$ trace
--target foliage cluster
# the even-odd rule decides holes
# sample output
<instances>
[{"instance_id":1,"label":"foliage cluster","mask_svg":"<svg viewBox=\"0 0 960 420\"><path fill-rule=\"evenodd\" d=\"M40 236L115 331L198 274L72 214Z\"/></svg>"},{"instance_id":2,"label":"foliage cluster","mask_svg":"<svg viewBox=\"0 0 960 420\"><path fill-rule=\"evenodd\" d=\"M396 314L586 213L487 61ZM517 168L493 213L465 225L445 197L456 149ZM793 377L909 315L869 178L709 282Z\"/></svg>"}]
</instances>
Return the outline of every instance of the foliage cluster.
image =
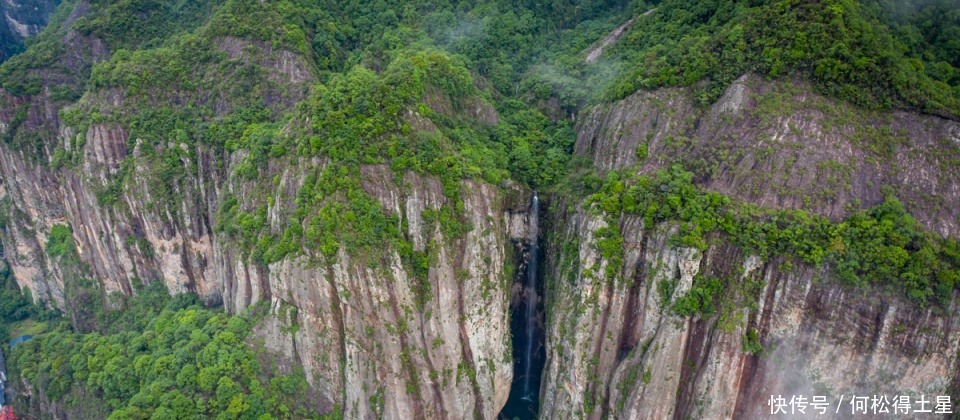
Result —
<instances>
[{"instance_id":1,"label":"foliage cluster","mask_svg":"<svg viewBox=\"0 0 960 420\"><path fill-rule=\"evenodd\" d=\"M421 173L430 173L441 177L449 195L460 178L478 178L496 184L510 176L532 186L546 185L561 176L572 142L572 130L568 124L554 125L541 113L517 101L502 101L495 112L488 94L479 90L465 64L456 57L433 49L414 51L402 51L379 75L363 67L355 67L343 75L333 75L326 84L315 88L306 106L313 121L310 135L299 140L297 149L301 154L326 156L349 165L389 162L395 171L411 170ZM471 107L500 114L496 124L475 120ZM408 114L415 109L415 117Z\"/></svg>"},{"instance_id":2,"label":"foliage cluster","mask_svg":"<svg viewBox=\"0 0 960 420\"><path fill-rule=\"evenodd\" d=\"M16 55L4 62L0 69L0 87L9 92L16 95L25 94L36 94L40 92L42 84L41 70L53 67L66 51L60 37L64 34L56 29L65 22L77 0L66 0L61 2L49 19L47 28L38 35L27 39L24 52ZM90 68L77 68L73 70L82 74L88 72Z\"/></svg>"},{"instance_id":3,"label":"foliage cluster","mask_svg":"<svg viewBox=\"0 0 960 420\"><path fill-rule=\"evenodd\" d=\"M0 345L7 343L9 339L14 338L10 336L11 332L9 327L15 323L20 322L32 317L38 317L41 311L33 305L32 299L32 295L29 289L21 290L12 275L8 266L4 263L0 263Z\"/></svg>"},{"instance_id":4,"label":"foliage cluster","mask_svg":"<svg viewBox=\"0 0 960 420\"><path fill-rule=\"evenodd\" d=\"M943 238L926 230L905 211L902 204L892 196L873 208L857 211L842 222L834 223L824 217L810 214L802 210L772 210L746 204L734 203L727 197L718 193L702 191L692 183L693 175L677 165L648 176L611 172L599 190L587 199L593 208L608 214L630 213L642 216L647 226L669 221L679 223L679 232L671 239L674 245L706 249L710 233L720 233L747 252L766 258L778 256L794 256L811 265L828 264L843 282L857 286L878 285L896 288L920 305L947 305L952 298L954 288L960 285L960 245L955 239ZM681 307L701 308L710 304L698 292L690 297L699 302L684 302ZM710 280L697 285L707 291L717 289Z\"/></svg>"},{"instance_id":5,"label":"foliage cluster","mask_svg":"<svg viewBox=\"0 0 960 420\"><path fill-rule=\"evenodd\" d=\"M197 28L207 20L213 11L224 0L178 0L174 1L152 0L123 0L117 1L95 0L89 2L89 10L71 26L81 34L93 36L105 42L111 51L148 48L160 46L171 36Z\"/></svg>"},{"instance_id":6,"label":"foliage cluster","mask_svg":"<svg viewBox=\"0 0 960 420\"><path fill-rule=\"evenodd\" d=\"M943 25L932 27L939 20L930 15L914 14L905 19L913 23L892 29L880 20L883 15L873 3L853 0L833 0L814 2L791 0L737 2L729 0L699 1L666 0L658 3L656 12L641 18L612 51L625 68L610 91L611 97L622 98L641 88L696 84L699 98L703 103L711 103L739 76L750 71L776 77L798 74L811 78L823 93L867 107L909 106L927 112L957 115L960 110L960 86L957 82L955 62L948 58L955 47L946 37L957 26ZM923 41L917 35L928 35ZM648 6L640 1L638 7Z\"/></svg>"},{"instance_id":7,"label":"foliage cluster","mask_svg":"<svg viewBox=\"0 0 960 420\"><path fill-rule=\"evenodd\" d=\"M686 317L695 314L702 314L706 316L712 315L717 309L715 300L715 296L722 292L724 287L722 282L719 278L712 277L696 276L694 280L692 287L686 294L677 298L672 309L678 315Z\"/></svg>"},{"instance_id":8,"label":"foliage cluster","mask_svg":"<svg viewBox=\"0 0 960 420\"><path fill-rule=\"evenodd\" d=\"M202 308L195 295L178 295L171 297L159 281L125 302L122 310L110 311L111 322L103 331L85 334L72 332L64 326L18 345L9 359L13 369L52 400L58 400L81 388L105 405L112 419L191 418L258 419L319 417L303 400L308 385L301 370L265 377L255 349L247 343L254 317L228 315L219 311Z\"/></svg>"},{"instance_id":9,"label":"foliage cluster","mask_svg":"<svg viewBox=\"0 0 960 420\"><path fill-rule=\"evenodd\" d=\"M72 233L72 229L68 226L59 224L53 226L48 237L46 247L46 251L51 257L58 258L74 253Z\"/></svg>"},{"instance_id":10,"label":"foliage cluster","mask_svg":"<svg viewBox=\"0 0 960 420\"><path fill-rule=\"evenodd\" d=\"M907 1L878 0L874 2L867 2L868 7L885 22L892 27L894 36L904 44L911 55L918 57L924 62L925 69L934 79L947 81L954 87L958 81L960 68L960 12L954 0L913 0Z\"/></svg>"}]
</instances>

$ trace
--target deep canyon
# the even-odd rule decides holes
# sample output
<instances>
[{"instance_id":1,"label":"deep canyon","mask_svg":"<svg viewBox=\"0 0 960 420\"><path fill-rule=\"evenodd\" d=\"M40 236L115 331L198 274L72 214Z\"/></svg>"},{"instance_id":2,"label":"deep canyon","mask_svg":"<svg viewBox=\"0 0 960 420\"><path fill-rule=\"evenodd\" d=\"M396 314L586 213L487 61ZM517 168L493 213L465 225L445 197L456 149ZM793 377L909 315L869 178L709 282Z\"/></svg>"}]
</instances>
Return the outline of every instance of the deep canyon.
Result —
<instances>
[{"instance_id":1,"label":"deep canyon","mask_svg":"<svg viewBox=\"0 0 960 420\"><path fill-rule=\"evenodd\" d=\"M262 220L261 236L282 237L292 224L311 229L301 213L305 190L338 168L332 157L272 154L252 177L241 174L255 150L217 148L171 135L159 142L136 137L141 128L111 117L143 112L143 97L124 86L90 85L78 96L64 101L58 87L79 83L71 69L102 65L114 53L93 33L83 33L69 26L91 7L80 0L55 34L67 51L45 70L30 70L39 85L30 93L0 89L0 174L3 257L19 287L39 303L59 308L78 330L85 329L80 277L92 279L95 294L133 295L145 282L161 281L171 293L195 293L208 305L238 315L259 305L268 308L251 337L287 363L302 366L315 404L323 413L339 408L345 418L491 418L520 415L531 406L543 418L766 418L769 395L956 395L960 385L960 317L957 291L947 307L921 306L896 291L843 284L830 263L814 266L792 256L752 254L720 233L707 233L705 248L684 246L671 239L681 230L680 222L648 222L641 214L607 214L582 197L560 191L536 191L518 182L465 177L453 183L429 172L394 168L390 162L360 162L356 167L357 193L370 197L403 242L385 241L354 254L344 239L332 254L306 242L267 264L251 256L251 246L222 226L247 213ZM837 222L894 194L924 228L944 238L960 238L960 121L910 110L864 110L824 95L802 77L772 80L747 71L708 106L698 105L694 87L660 87L585 108L575 115L572 154L594 170L651 174L688 161L698 187L769 209L805 210ZM264 71L265 87L255 92L275 115L292 115L320 81L303 51L226 34L211 41L222 63L195 77L242 76L247 65ZM420 107L404 107L401 121L414 132L439 132L431 117L496 128L503 120L489 95L470 94L461 100L429 87ZM671 309L699 278L720 278L732 284L717 295L727 305L710 314L679 315ZM84 415L22 382L16 385L28 417L80 418ZM227 96L195 89L149 100L181 104L196 100L219 118L238 108ZM164 196L157 192L158 151L174 151L178 180ZM51 231L68 225L78 260L69 264L49 252ZM603 236L612 229L621 237L617 259L605 258ZM454 208L464 230L450 229L442 220ZM892 139L890 149L876 153L875 138ZM424 266L410 265L408 256L423 254ZM292 118L281 130L294 131L299 120ZM68 115L79 110L92 118L79 120Z\"/></svg>"}]
</instances>

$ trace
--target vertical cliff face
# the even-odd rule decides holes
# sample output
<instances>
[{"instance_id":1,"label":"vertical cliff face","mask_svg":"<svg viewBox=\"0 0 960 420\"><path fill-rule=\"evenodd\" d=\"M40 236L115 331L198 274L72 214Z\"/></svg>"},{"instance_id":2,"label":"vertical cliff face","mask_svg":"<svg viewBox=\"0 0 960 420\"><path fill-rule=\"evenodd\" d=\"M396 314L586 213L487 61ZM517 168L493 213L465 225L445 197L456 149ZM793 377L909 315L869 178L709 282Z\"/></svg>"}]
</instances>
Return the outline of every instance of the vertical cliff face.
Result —
<instances>
[{"instance_id":1,"label":"vertical cliff face","mask_svg":"<svg viewBox=\"0 0 960 420\"><path fill-rule=\"evenodd\" d=\"M94 126L87 132L82 172L56 171L41 163L32 162L20 152L2 146L3 194L10 216L3 239L14 277L35 297L65 309L71 306L67 283L72 281L44 250L52 226L67 224L73 227L73 236L80 259L105 292L130 293L142 280L163 281L172 292L196 292L210 302L222 302L228 311L240 312L259 302L268 302L272 313L255 331L267 347L302 365L311 384L327 399L325 409L340 407L349 418L424 416L438 418L494 417L506 400L512 378L508 313L510 280L506 273L511 233L522 235L525 224L504 207L501 189L484 183L462 182L463 208L471 230L460 237L446 237L436 222L425 220L425 214L450 204L438 179L409 173L397 181L388 167L372 166L363 169L363 188L390 214L396 216L416 250L432 255L425 278L406 269L397 250L384 243L381 254L359 259L342 250L331 260L307 253L262 266L254 263L228 239L212 232L224 190L250 200L251 209L267 202L253 192L263 186L221 176L205 151L197 151L196 171L185 184L183 202L160 211L138 195L123 195L123 207L106 207L96 198L103 174L116 167L116 156L139 152L124 150L128 141L124 128ZM279 181L267 213L272 229L282 229L306 175L323 168L323 160L294 160L271 169ZM134 186L145 193L151 189L142 184Z\"/></svg>"},{"instance_id":2,"label":"vertical cliff face","mask_svg":"<svg viewBox=\"0 0 960 420\"><path fill-rule=\"evenodd\" d=\"M851 203L867 207L883 202L883 189L890 189L927 228L944 236L960 236L960 207L949 204L960 202L960 176L954 169L960 157L960 123L944 118L901 111L869 111L815 94L815 88L801 80L770 82L756 76L745 75L732 85L716 103L707 108L697 107L689 89L673 88L635 94L623 100L586 111L581 118L575 153L590 158L600 170L616 170L640 165L639 172L648 173L681 161L705 188L742 200L773 208L798 208L838 219L849 214Z\"/></svg>"},{"instance_id":3,"label":"vertical cliff face","mask_svg":"<svg viewBox=\"0 0 960 420\"><path fill-rule=\"evenodd\" d=\"M47 24L49 16L60 2L59 0L24 1L20 0L11 0L0 3L0 63L22 49L23 43L26 39L39 33L42 28Z\"/></svg>"},{"instance_id":4,"label":"vertical cliff face","mask_svg":"<svg viewBox=\"0 0 960 420\"><path fill-rule=\"evenodd\" d=\"M770 412L766 402L770 395L949 395L956 376L960 338L957 333L958 316L952 307L945 314L933 309L922 310L902 299L840 286L827 271L779 258L763 261L721 241L704 251L671 247L666 239L676 231L674 225L644 226L641 218L623 216L618 227L623 236L624 257L615 281L602 276L609 263L597 252L596 233L606 222L581 210L563 217L568 221L553 250L553 283L549 297L548 361L542 392L544 415L557 417L680 418L762 418ZM711 315L681 316L671 309L690 289L696 276L726 278L731 283L723 298L731 303Z\"/></svg>"},{"instance_id":5,"label":"vertical cliff face","mask_svg":"<svg viewBox=\"0 0 960 420\"><path fill-rule=\"evenodd\" d=\"M81 171L56 170L4 145L0 149L4 199L10 215L3 238L8 259L18 283L39 299L65 309L71 305L67 284L72 281L45 251L48 234L54 225L70 225L80 259L104 292L131 293L139 280L163 281L172 292L194 292L236 314L260 302L268 302L272 313L255 331L266 347L303 366L311 384L326 398L325 409L341 408L348 418L391 417L422 417L443 418L494 417L506 400L512 378L508 315L510 279L506 275L512 224L515 237L523 234L524 222L505 208L502 190L488 184L464 181L461 185L464 216L472 229L460 237L447 237L436 222L425 216L450 204L438 179L409 173L396 180L393 171L381 165L363 168L363 189L397 220L415 249L431 255L425 278L406 269L397 250L385 243L380 254L361 259L342 250L331 260L308 252L263 266L252 262L231 240L212 232L225 191L243 199L250 209L268 205L270 229L282 229L306 176L324 168L324 160L292 160L271 166L278 183L268 198L257 194L264 185L222 175L230 171L215 168L209 151L196 150L196 162L184 161L182 169L192 171L182 186L183 201L171 206L152 206L146 179L139 179L118 205L106 206L96 196L108 183L107 177L127 155L136 163L139 150L123 127L93 126L86 133ZM62 141L70 142L70 128L61 129Z\"/></svg>"},{"instance_id":6,"label":"vertical cliff face","mask_svg":"<svg viewBox=\"0 0 960 420\"><path fill-rule=\"evenodd\" d=\"M272 316L255 331L270 348L303 365L311 382L330 398L330 404L340 405L348 418L394 417L467 418L477 415L487 418L494 417L506 401L513 374L508 321L510 280L506 273L511 235L509 225L514 217L504 206L501 192L488 184L463 181L463 206L472 229L462 237L449 237L435 224L424 219L424 215L449 204L439 180L408 173L396 184L392 170L381 165L363 168L364 188L387 212L398 217L416 251L431 249L430 267L425 279L405 268L400 254L386 243L374 260L355 258L343 250L325 262L310 254L273 263L264 271L230 255L227 247L216 247L215 259L223 264L225 306L237 312L259 301L270 301ZM280 176L279 192L297 189L311 169L322 161L291 164ZM279 221L288 210L279 198L267 219ZM523 232L514 228L513 237Z\"/></svg>"},{"instance_id":7,"label":"vertical cliff face","mask_svg":"<svg viewBox=\"0 0 960 420\"><path fill-rule=\"evenodd\" d=\"M537 236L528 191L508 181L480 182L484 169L457 165L457 176L399 164L367 150L340 151L335 141L379 142L314 128L316 114L303 111L329 91L305 47L220 34L182 33L166 47L117 51L95 31L78 32L70 26L97 6L81 0L48 40L61 50L41 66L23 62L18 88L0 89L0 242L17 283L39 303L63 310L82 331L84 296L131 295L143 284L161 281L171 293L190 292L232 313L268 308L252 339L290 364L302 366L321 412L341 411L347 418L495 418L508 399L513 378L510 331L511 283L520 248ZM769 394L946 394L960 385L956 307L923 309L893 293L843 287L827 267L812 267L792 258L751 256L717 234L704 249L680 247L671 238L682 228L672 223L647 224L642 216L611 214L561 195L544 212L544 315L546 330L546 364L539 392L543 418L762 418ZM580 113L575 155L591 160L596 169L650 173L682 161L695 175L697 184L741 201L778 209L806 209L835 220L895 194L927 229L944 236L960 236L960 123L906 112L869 112L824 98L802 81L772 82L748 75L740 79L710 108L697 107L688 88L645 92ZM426 81L423 96L398 112L403 121L359 120L364 130L389 126L377 135L437 135L443 123L463 125L501 141L513 135L482 93L452 99ZM0 40L35 33L47 16L15 0L0 3ZM682 314L674 306L704 279L720 279L725 287L710 313ZM76 259L51 252L49 246L54 231L68 231ZM347 82L361 85L379 77L382 58L362 56L374 64ZM492 156L443 155L432 150L421 167L452 157L475 164ZM41 410L58 418L71 416L59 403L38 395ZM433 52L412 59L400 78L415 75L414 64L432 58ZM345 226L366 222L364 245ZM462 144L426 141L424 148L457 148ZM270 126L270 139L255 138L259 126ZM158 88L149 79L174 76ZM391 148L420 147L420 143L396 143ZM538 142L553 141L533 127ZM380 108L402 107L385 99ZM622 242L607 240L612 230Z\"/></svg>"},{"instance_id":8,"label":"vertical cliff face","mask_svg":"<svg viewBox=\"0 0 960 420\"><path fill-rule=\"evenodd\" d=\"M264 211L264 230L269 234L280 234L290 225L303 185L330 166L327 159L292 156L271 160L258 178L235 175L250 153L244 150L229 152L197 142L189 144L172 136L159 144L136 136L131 126L111 120L79 125L66 123L61 117L71 110L117 116L138 112L140 104L127 88L89 90L79 101L63 100L53 92L59 84L79 82L56 72L34 72L40 86L36 94L23 95L0 91L0 197L5 217L2 236L6 258L19 285L38 301L69 311L75 306L73 287L79 277L94 279L97 294L132 294L141 284L161 280L172 293L191 292L236 314L260 304L269 306L269 315L255 329L255 339L293 364L301 364L325 411L341 410L347 418L446 418L495 417L507 399L513 374L508 321L512 242L524 237L526 209L509 204L507 197L526 195L521 189L471 181L460 181L458 198L452 198L437 177L407 171L398 173L386 165L363 165L358 175L362 193L372 198L418 255L424 255L425 266L414 270L394 243L383 243L375 252L353 253L342 246L332 257L304 247L266 265L216 227L227 197L235 198L241 211ZM316 80L302 55L269 44L224 36L214 43L226 64L215 70L262 71L269 80L259 98L275 113L289 112ZM101 40L69 30L69 22L88 13L89 5L80 1L61 31L61 42L75 48L61 58L66 68L82 68L110 56ZM59 225L70 226L79 262L69 266L46 250L50 232ZM436 218L442 209L458 207L466 232L449 233ZM222 116L236 108L222 92L201 92L201 100ZM491 106L479 100L470 108L484 124L495 124L498 116ZM169 101L196 100L194 92L164 92L177 96ZM178 158L173 162L159 162L157 155L172 151ZM429 131L432 124L422 117L411 124ZM163 171L177 182L162 184Z\"/></svg>"},{"instance_id":9,"label":"vertical cliff face","mask_svg":"<svg viewBox=\"0 0 960 420\"><path fill-rule=\"evenodd\" d=\"M679 227L669 223L646 225L643 217L624 214L604 215L600 209L563 202L553 214L558 226L550 242L547 308L547 364L541 396L546 417L637 418L762 418L770 412L766 402L770 395L950 395L957 377L958 315L954 305L941 309L922 309L898 295L841 286L828 265L816 269L792 258L776 257L764 260L744 252L720 236L709 239L706 251L678 247L669 240ZM852 203L872 204L882 197L880 184L895 191L928 228L944 235L957 235L956 212L958 173L950 169L960 145L960 133L956 122L904 113L865 114L828 101L805 90L774 85L744 77L711 109L696 109L686 91L679 89L640 93L621 102L596 108L582 122L576 153L591 157L598 168L653 171L679 161L689 164L703 187L773 208L805 208L836 219L848 214ZM699 279L722 279L724 286L714 313L680 314L673 307ZM622 260L604 258L603 231L612 228L622 236ZM900 139L878 145L884 135Z\"/></svg>"}]
</instances>

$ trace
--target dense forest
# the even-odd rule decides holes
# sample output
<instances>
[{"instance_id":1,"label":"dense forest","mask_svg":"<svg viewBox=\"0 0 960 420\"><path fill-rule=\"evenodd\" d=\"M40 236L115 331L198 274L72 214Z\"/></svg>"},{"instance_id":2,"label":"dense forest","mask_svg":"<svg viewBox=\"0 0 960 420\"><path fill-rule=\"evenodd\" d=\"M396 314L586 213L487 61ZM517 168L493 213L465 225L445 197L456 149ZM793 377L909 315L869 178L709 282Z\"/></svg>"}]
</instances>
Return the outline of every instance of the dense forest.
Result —
<instances>
[{"instance_id":1,"label":"dense forest","mask_svg":"<svg viewBox=\"0 0 960 420\"><path fill-rule=\"evenodd\" d=\"M707 104L716 99L728 84L745 72L757 72L772 77L788 77L792 74L800 74L813 80L823 93L866 107L909 106L928 112L955 115L958 110L955 41L949 41L951 32L957 31L956 10L942 15L936 11L947 9L947 2L925 4L912 13L893 6L851 0L818 2L788 1L764 2L698 2L694 5L670 2L661 3L657 14L648 18L647 31L633 31L619 47L619 52L633 70L623 72L611 93L615 97L623 97L638 89L677 84L688 85L707 80L700 90L700 100ZM881 23L892 11L901 14L892 28Z\"/></svg>"},{"instance_id":2,"label":"dense forest","mask_svg":"<svg viewBox=\"0 0 960 420\"><path fill-rule=\"evenodd\" d=\"M68 323L57 323L40 339L19 344L11 363L18 367L19 375L42 389L49 398L82 408L90 417L118 419L139 418L251 418L318 417L311 406L302 368L279 365L256 347L241 345L250 334L251 323L256 321L257 315L229 316L220 311L203 308L195 296L182 294L171 297L161 284L155 282L114 310L98 332L84 335L72 332Z\"/></svg>"},{"instance_id":3,"label":"dense forest","mask_svg":"<svg viewBox=\"0 0 960 420\"><path fill-rule=\"evenodd\" d=\"M858 209L841 221L799 211L772 210L699 188L682 162L653 175L627 170L603 173L573 155L577 115L584 109L663 87L691 87L700 107L710 106L743 74L757 74L771 80L805 80L827 97L872 111L904 110L960 119L960 7L952 0L861 0L554 1L234 0L64 0L52 15L47 30L26 42L24 50L0 65L0 86L11 95L26 97L48 91L64 123L82 133L95 124L114 123L128 128L142 162L127 158L96 195L96 204L123 212L125 194L142 194L145 203L177 215L186 180L182 162L196 162L198 146L219 155L218 170L250 183L264 178L272 161L283 158L322 159L328 163L296 192L296 210L281 230L270 229L268 206L250 209L241 198L226 192L213 230L234 242L251 261L263 267L313 249L320 260L333 258L342 250L373 265L385 243L399 250L403 264L424 279L434 254L414 249L401 224L361 187L361 166L381 163L400 176L407 172L436 176L451 204L425 214L450 238L462 238L472 227L463 217L462 179L498 185L517 183L529 189L585 200L599 213L641 215L647 223L676 222L680 227L673 244L701 249L717 234L762 257L789 255L809 265L832 267L839 282L905 296L921 308L946 308L960 282L960 244L925 230L892 194L880 206ZM0 342L30 332L38 337L13 349L8 364L53 401L84 405L90 414L114 419L167 418L317 418L303 370L280 365L258 346L251 333L265 307L230 316L189 294L173 295L151 278L129 296L103 293L78 258L67 223L52 228L44 250L76 281L66 296L73 306L59 309L18 287L6 265L0 273ZM73 137L74 144L52 144L39 134L17 129L28 116L22 106L1 139L9 147L28 151L38 164L65 171L83 166L82 137ZM312 86L295 85L230 55L258 56L257 50L289 51L307 63ZM711 312L723 285L717 279L701 279L674 310L682 314ZM109 55L68 68L73 53L62 42L68 29L101 41ZM624 36L596 61L585 62L586 53L611 31L635 17ZM622 239L615 228L602 231L601 254L618 262ZM122 99L113 109L100 109L96 100L120 92ZM9 203L1 202L0 229L10 216ZM145 255L153 252L144 240L129 238ZM77 19L69 15L80 2L90 11ZM241 164L228 167L228 156L243 156ZM430 299L426 280L417 298ZM50 76L61 82L54 87L44 86ZM136 189L142 179L150 192Z\"/></svg>"}]
</instances>

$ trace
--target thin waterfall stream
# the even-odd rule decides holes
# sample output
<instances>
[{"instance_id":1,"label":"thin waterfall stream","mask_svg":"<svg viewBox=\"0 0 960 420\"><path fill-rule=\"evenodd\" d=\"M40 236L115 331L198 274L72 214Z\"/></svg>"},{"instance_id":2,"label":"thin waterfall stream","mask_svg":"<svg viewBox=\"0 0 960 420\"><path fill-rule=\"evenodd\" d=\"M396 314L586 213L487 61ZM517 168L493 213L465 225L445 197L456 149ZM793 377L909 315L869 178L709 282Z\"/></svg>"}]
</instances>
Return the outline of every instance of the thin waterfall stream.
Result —
<instances>
[{"instance_id":1,"label":"thin waterfall stream","mask_svg":"<svg viewBox=\"0 0 960 420\"><path fill-rule=\"evenodd\" d=\"M524 379L524 400L533 401L533 396L530 388L531 380L531 371L534 347L536 346L535 338L536 328L537 276L537 269L539 253L539 198L535 192L532 199L530 222L530 237L531 242L526 273L526 323L527 342L526 343Z\"/></svg>"},{"instance_id":2,"label":"thin waterfall stream","mask_svg":"<svg viewBox=\"0 0 960 420\"><path fill-rule=\"evenodd\" d=\"M500 415L501 419L534 419L538 417L540 384L545 357L545 350L543 346L544 334L542 328L542 308L539 296L542 292L542 283L540 279L540 247L540 200L538 194L532 193L529 210L527 239L516 245L522 251L521 258L518 262L524 270L520 271L514 281L513 302L511 306L511 328L513 339L514 377L509 397Z\"/></svg>"}]
</instances>

